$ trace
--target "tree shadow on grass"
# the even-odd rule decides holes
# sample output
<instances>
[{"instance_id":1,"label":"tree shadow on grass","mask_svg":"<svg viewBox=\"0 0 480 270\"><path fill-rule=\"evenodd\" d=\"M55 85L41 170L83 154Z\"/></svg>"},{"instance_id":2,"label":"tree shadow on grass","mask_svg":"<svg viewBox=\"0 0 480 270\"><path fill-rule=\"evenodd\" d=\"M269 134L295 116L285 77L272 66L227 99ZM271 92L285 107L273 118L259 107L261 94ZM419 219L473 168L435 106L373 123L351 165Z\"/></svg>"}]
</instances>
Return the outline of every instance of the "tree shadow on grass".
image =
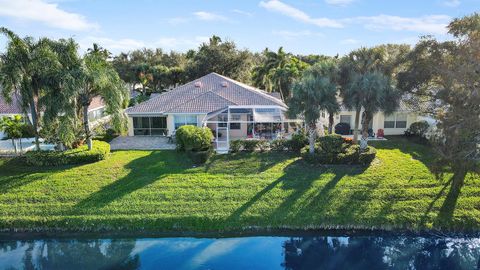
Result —
<instances>
[{"instance_id":1,"label":"tree shadow on grass","mask_svg":"<svg viewBox=\"0 0 480 270\"><path fill-rule=\"evenodd\" d=\"M12 158L10 159L0 160L0 193L6 194L12 190L45 178L44 173L54 173L66 170L80 165L52 166L37 167L25 165L24 161L20 158Z\"/></svg>"},{"instance_id":2,"label":"tree shadow on grass","mask_svg":"<svg viewBox=\"0 0 480 270\"><path fill-rule=\"evenodd\" d=\"M296 210L303 208L296 205L298 201L305 193L311 189L314 182L322 177L323 174L333 174L333 176L321 189L316 196L323 196L333 190L342 178L347 175L355 175L360 174L367 168L362 166L327 165L328 166L316 165L311 165L301 159L298 159L284 168L284 174L279 178L269 184L231 214L226 222L237 222L242 219L242 215L251 207L260 200L266 194L275 188L280 188L293 191L264 219L271 221L279 221L284 220L292 214L298 214Z\"/></svg>"},{"instance_id":3,"label":"tree shadow on grass","mask_svg":"<svg viewBox=\"0 0 480 270\"><path fill-rule=\"evenodd\" d=\"M294 157L294 155L290 153L276 152L265 152L261 153L257 152L250 153L246 152L241 152L239 153L221 155L217 155L211 158L211 159L205 166L205 172L215 174L233 174L237 175L239 174L244 175L261 173L267 170L281 162L283 162Z\"/></svg>"},{"instance_id":4,"label":"tree shadow on grass","mask_svg":"<svg viewBox=\"0 0 480 270\"><path fill-rule=\"evenodd\" d=\"M75 205L72 210L74 214L81 214L86 212L90 212L94 209L101 208L122 197L162 179L170 174L186 173L188 169L192 167L191 161L187 158L185 154L172 151L152 151L149 155L133 160L124 167L130 170L128 174L121 178L103 187L98 191L92 194Z\"/></svg>"},{"instance_id":5,"label":"tree shadow on grass","mask_svg":"<svg viewBox=\"0 0 480 270\"><path fill-rule=\"evenodd\" d=\"M434 223L437 227L446 228L452 227L453 220L453 216L457 203L459 197L461 192L461 188L463 187L467 172L462 173L454 172L449 182L451 182L450 189L440 209L437 217Z\"/></svg>"}]
</instances>

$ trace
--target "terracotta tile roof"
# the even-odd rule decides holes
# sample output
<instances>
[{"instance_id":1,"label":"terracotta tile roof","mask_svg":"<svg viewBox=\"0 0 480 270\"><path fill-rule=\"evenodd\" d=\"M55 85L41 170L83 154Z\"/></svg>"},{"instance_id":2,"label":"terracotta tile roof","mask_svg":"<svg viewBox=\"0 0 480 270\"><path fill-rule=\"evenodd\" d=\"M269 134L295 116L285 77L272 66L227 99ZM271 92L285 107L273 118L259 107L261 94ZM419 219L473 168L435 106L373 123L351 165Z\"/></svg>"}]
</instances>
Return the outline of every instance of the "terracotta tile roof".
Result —
<instances>
[{"instance_id":1,"label":"terracotta tile roof","mask_svg":"<svg viewBox=\"0 0 480 270\"><path fill-rule=\"evenodd\" d=\"M20 102L17 96L15 95L12 96L12 101L11 103L7 103L6 99L1 95L0 96L0 114L22 114L23 112L21 108Z\"/></svg>"},{"instance_id":2,"label":"terracotta tile roof","mask_svg":"<svg viewBox=\"0 0 480 270\"><path fill-rule=\"evenodd\" d=\"M95 110L105 106L105 104L103 98L99 96L97 96L93 98L88 108L89 111Z\"/></svg>"},{"instance_id":3,"label":"terracotta tile roof","mask_svg":"<svg viewBox=\"0 0 480 270\"><path fill-rule=\"evenodd\" d=\"M23 111L20 104L20 96L16 95L12 96L12 101L9 105L6 100L1 94L0 96L0 114L23 114ZM97 96L93 98L88 110L91 111L105 106L105 104L103 100L104 99L99 96Z\"/></svg>"},{"instance_id":4,"label":"terracotta tile roof","mask_svg":"<svg viewBox=\"0 0 480 270\"><path fill-rule=\"evenodd\" d=\"M220 109L225 108L230 105L274 105L283 107L287 107L284 102L277 98L270 95L263 91L215 73L211 73L186 84L173 89L170 91L159 95L126 110L127 114L144 113L208 113Z\"/></svg>"}]
</instances>

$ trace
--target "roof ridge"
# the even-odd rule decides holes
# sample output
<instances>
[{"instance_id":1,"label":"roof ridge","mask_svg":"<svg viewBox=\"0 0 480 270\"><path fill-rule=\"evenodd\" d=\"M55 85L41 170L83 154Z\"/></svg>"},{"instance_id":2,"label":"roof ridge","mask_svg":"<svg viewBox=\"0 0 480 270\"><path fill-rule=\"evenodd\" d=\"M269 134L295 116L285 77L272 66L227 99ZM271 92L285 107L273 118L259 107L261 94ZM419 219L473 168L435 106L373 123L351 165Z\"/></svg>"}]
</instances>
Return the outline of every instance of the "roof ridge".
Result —
<instances>
[{"instance_id":1,"label":"roof ridge","mask_svg":"<svg viewBox=\"0 0 480 270\"><path fill-rule=\"evenodd\" d=\"M179 104L177 104L173 106L167 107L163 112L170 110L176 107L179 107L192 101L196 99L209 93L211 93L229 102L237 105L238 104L234 102L221 96L216 93L215 93L211 90L209 90L201 94L195 96Z\"/></svg>"},{"instance_id":2,"label":"roof ridge","mask_svg":"<svg viewBox=\"0 0 480 270\"><path fill-rule=\"evenodd\" d=\"M266 98L276 102L280 102L282 106L286 106L286 104L281 100L270 95L268 95L266 91L250 86L246 84L227 77L213 72L211 72L223 78L239 85L252 92L257 93L261 95Z\"/></svg>"}]
</instances>

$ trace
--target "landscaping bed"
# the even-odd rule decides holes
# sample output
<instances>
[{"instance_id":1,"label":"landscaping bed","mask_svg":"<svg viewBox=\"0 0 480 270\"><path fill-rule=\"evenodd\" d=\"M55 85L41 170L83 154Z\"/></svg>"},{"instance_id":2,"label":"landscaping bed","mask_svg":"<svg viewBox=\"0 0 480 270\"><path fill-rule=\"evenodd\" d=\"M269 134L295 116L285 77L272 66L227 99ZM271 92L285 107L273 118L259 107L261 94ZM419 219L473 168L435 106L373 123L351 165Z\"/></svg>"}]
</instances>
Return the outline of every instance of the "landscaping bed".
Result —
<instances>
[{"instance_id":1,"label":"landscaping bed","mask_svg":"<svg viewBox=\"0 0 480 270\"><path fill-rule=\"evenodd\" d=\"M392 138L387 141L371 143L377 150L376 158L369 166L351 165L335 165L325 166L304 162L297 154L280 152L252 153L241 153L213 156L205 165L196 165L188 158L188 154L175 151L118 151L111 153L109 158L92 164L51 167L37 167L27 166L14 160L0 159L0 231L101 232L208 232L266 230L271 229L322 229L326 228L353 229L419 230L440 229L447 231L474 231L480 229L480 180L478 176L468 175L460 194L451 194L449 184L450 174L445 174L442 180L436 179L429 168L433 155L427 146L412 143L402 138Z\"/></svg>"}]
</instances>

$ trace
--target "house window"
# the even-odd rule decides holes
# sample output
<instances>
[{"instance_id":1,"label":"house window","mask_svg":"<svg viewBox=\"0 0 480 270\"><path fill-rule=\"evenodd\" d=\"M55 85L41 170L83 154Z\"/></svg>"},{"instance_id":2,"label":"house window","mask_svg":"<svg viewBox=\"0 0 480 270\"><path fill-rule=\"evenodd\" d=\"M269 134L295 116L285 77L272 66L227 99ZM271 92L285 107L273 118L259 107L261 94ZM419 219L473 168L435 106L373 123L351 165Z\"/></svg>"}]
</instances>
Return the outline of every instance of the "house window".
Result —
<instances>
[{"instance_id":1,"label":"house window","mask_svg":"<svg viewBox=\"0 0 480 270\"><path fill-rule=\"evenodd\" d=\"M406 128L407 124L407 114L390 114L392 115L385 116L384 124L384 128Z\"/></svg>"},{"instance_id":2,"label":"house window","mask_svg":"<svg viewBox=\"0 0 480 270\"><path fill-rule=\"evenodd\" d=\"M241 129L241 123L237 123L239 122L235 123L230 123L230 129L234 130L238 130ZM231 116L231 121L240 121L241 119L241 115L231 115L230 118Z\"/></svg>"},{"instance_id":3,"label":"house window","mask_svg":"<svg viewBox=\"0 0 480 270\"><path fill-rule=\"evenodd\" d=\"M405 114L397 114L396 117L396 128L406 128L407 124L407 115Z\"/></svg>"},{"instance_id":4,"label":"house window","mask_svg":"<svg viewBox=\"0 0 480 270\"><path fill-rule=\"evenodd\" d=\"M192 125L197 126L197 116L195 115L174 115L174 125L175 129L177 129L182 126L185 125Z\"/></svg>"},{"instance_id":5,"label":"house window","mask_svg":"<svg viewBox=\"0 0 480 270\"><path fill-rule=\"evenodd\" d=\"M134 136L135 135L145 136L156 135L166 135L167 128L167 124L166 117L133 117Z\"/></svg>"},{"instance_id":6,"label":"house window","mask_svg":"<svg viewBox=\"0 0 480 270\"><path fill-rule=\"evenodd\" d=\"M347 124L351 125L351 115L340 115L340 123L347 123Z\"/></svg>"}]
</instances>

